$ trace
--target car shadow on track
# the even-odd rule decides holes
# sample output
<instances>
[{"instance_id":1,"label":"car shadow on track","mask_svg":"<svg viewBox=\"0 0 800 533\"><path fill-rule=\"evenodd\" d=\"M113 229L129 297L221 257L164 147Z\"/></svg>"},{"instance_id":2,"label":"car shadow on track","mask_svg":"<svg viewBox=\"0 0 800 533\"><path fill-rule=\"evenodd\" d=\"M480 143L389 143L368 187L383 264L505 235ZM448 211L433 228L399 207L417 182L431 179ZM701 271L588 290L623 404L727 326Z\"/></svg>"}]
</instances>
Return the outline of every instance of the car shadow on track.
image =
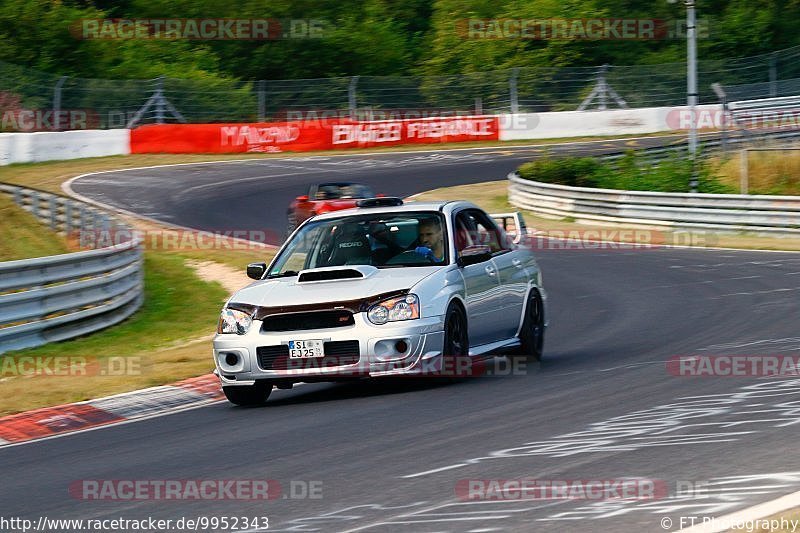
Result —
<instances>
[{"instance_id":1,"label":"car shadow on track","mask_svg":"<svg viewBox=\"0 0 800 533\"><path fill-rule=\"evenodd\" d=\"M269 407L338 401L369 397L417 392L422 391L457 385L459 380L424 379L406 378L395 377L336 383L324 383L300 385L287 396L270 399L265 407ZM305 393L306 386L309 390Z\"/></svg>"}]
</instances>

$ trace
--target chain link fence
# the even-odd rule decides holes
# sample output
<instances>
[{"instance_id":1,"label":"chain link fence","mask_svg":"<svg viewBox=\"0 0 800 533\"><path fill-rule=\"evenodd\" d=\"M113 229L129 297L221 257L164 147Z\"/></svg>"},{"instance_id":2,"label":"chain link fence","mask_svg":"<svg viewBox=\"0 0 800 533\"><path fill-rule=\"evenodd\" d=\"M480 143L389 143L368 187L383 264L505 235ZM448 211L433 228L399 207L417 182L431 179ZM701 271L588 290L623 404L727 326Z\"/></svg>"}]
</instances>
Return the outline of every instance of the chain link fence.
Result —
<instances>
[{"instance_id":1,"label":"chain link fence","mask_svg":"<svg viewBox=\"0 0 800 533\"><path fill-rule=\"evenodd\" d=\"M685 105L686 98L686 63L625 66L607 65L595 67L530 67L448 76L412 77L384 76L363 76L313 79L248 81L213 79L179 79L164 77L153 80L113 80L64 77L0 62L0 108L3 131L124 128L149 123L178 122L209 123L294 120L333 116L373 119L443 115L520 113L615 107L644 107ZM699 61L698 70L701 103L717 103L711 83L737 87L728 100L741 96L749 98L797 94L800 89L800 46L768 54L744 58Z\"/></svg>"}]
</instances>

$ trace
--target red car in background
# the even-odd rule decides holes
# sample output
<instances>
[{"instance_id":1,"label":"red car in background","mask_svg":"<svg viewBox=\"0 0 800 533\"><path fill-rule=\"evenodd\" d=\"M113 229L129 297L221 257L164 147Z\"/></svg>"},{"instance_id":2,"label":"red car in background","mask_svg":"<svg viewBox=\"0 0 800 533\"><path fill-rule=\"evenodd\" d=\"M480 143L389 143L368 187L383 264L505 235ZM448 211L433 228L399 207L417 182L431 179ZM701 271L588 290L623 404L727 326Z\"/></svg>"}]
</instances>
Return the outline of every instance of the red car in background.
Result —
<instances>
[{"instance_id":1,"label":"red car in background","mask_svg":"<svg viewBox=\"0 0 800 533\"><path fill-rule=\"evenodd\" d=\"M376 196L370 188L362 184L347 182L337 182L315 184L310 186L307 194L298 197L292 201L287 210L287 235L291 234L297 226L314 215L356 207L356 203L359 199L372 198Z\"/></svg>"}]
</instances>

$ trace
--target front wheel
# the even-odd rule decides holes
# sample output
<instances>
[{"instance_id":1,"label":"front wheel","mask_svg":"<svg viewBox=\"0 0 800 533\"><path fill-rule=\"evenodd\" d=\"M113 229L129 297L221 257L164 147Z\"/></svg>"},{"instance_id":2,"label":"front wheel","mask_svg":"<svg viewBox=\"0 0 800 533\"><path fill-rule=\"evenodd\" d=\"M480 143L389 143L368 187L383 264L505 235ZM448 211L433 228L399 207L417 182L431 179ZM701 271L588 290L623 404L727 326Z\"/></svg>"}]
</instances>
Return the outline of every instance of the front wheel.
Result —
<instances>
[{"instance_id":1,"label":"front wheel","mask_svg":"<svg viewBox=\"0 0 800 533\"><path fill-rule=\"evenodd\" d=\"M442 368L441 375L453 377L458 373L459 366L464 364L464 359L469 356L469 341L466 316L461 307L455 303L451 303L446 312L444 323L444 341L442 355Z\"/></svg>"},{"instance_id":2,"label":"front wheel","mask_svg":"<svg viewBox=\"0 0 800 533\"><path fill-rule=\"evenodd\" d=\"M527 356L534 361L540 361L543 353L544 333L544 309L542 299L538 292L532 291L528 298L522 326L519 337L521 345L521 353Z\"/></svg>"},{"instance_id":3,"label":"front wheel","mask_svg":"<svg viewBox=\"0 0 800 533\"><path fill-rule=\"evenodd\" d=\"M273 388L271 384L266 384L262 382L257 382L253 385L245 386L234 386L222 387L225 395L228 401L236 405L243 406L256 406L265 405L270 395Z\"/></svg>"}]
</instances>

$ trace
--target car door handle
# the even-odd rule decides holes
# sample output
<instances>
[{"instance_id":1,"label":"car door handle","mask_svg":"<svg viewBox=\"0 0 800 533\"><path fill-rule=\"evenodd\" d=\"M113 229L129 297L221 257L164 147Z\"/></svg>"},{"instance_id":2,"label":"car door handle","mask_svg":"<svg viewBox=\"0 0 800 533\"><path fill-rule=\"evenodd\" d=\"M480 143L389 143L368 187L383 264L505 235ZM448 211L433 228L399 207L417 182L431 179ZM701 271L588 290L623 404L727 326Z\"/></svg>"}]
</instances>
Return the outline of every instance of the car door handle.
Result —
<instances>
[{"instance_id":1,"label":"car door handle","mask_svg":"<svg viewBox=\"0 0 800 533\"><path fill-rule=\"evenodd\" d=\"M523 266L522 261L519 259L513 259L512 262L513 266L514 266L517 268L522 268Z\"/></svg>"},{"instance_id":2,"label":"car door handle","mask_svg":"<svg viewBox=\"0 0 800 533\"><path fill-rule=\"evenodd\" d=\"M492 266L488 266L488 264L485 268L486 273L490 276L495 276L495 270Z\"/></svg>"}]
</instances>

